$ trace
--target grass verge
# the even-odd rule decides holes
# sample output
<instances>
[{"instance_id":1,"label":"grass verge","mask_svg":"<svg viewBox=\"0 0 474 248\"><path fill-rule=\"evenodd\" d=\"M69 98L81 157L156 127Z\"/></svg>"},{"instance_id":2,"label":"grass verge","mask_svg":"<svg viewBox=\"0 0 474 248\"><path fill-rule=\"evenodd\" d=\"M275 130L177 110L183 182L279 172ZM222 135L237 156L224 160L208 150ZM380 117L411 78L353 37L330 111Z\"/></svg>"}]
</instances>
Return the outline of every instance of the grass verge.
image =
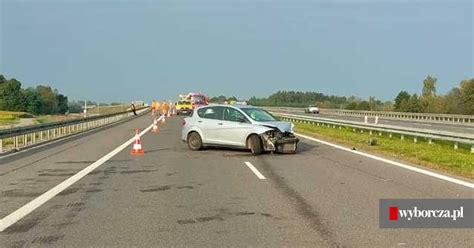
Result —
<instances>
[{"instance_id":1,"label":"grass verge","mask_svg":"<svg viewBox=\"0 0 474 248\"><path fill-rule=\"evenodd\" d=\"M390 137L386 134L379 136L377 132L370 136L369 131L360 132L360 130L354 132L352 128L337 128L307 124L295 123L295 131L307 135L338 143L343 145L372 153L377 153L385 156L407 161L434 169L469 178L474 179L474 154L470 153L470 146L466 145L460 144L458 150L454 150L452 142L435 141L434 145L427 142L419 137L417 143L414 143L413 137L407 137L403 140L398 136L394 135ZM372 146L367 143L370 138L375 138L377 141L377 145Z\"/></svg>"}]
</instances>

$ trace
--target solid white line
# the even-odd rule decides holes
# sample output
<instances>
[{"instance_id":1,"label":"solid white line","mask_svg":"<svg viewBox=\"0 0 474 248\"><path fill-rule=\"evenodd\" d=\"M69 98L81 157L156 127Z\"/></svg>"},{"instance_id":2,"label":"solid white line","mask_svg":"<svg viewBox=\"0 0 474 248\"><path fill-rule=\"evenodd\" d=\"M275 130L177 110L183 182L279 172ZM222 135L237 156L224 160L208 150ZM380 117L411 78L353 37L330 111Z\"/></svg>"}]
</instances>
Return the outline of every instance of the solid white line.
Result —
<instances>
[{"instance_id":1,"label":"solid white line","mask_svg":"<svg viewBox=\"0 0 474 248\"><path fill-rule=\"evenodd\" d=\"M133 137L109 153L90 165L46 192L36 198L7 216L0 220L0 232L4 231L5 229L14 224L33 211L60 193L104 163L110 159L131 144L136 139ZM151 125L148 127L139 134L141 137L151 129L153 125Z\"/></svg>"},{"instance_id":2,"label":"solid white line","mask_svg":"<svg viewBox=\"0 0 474 248\"><path fill-rule=\"evenodd\" d=\"M296 135L302 137L306 139L320 143L340 149L349 152L380 161L400 167L413 171L443 180L453 183L471 188L474 188L474 184L450 177L440 174L412 166L398 162L383 158L373 155L358 151L352 150L348 148L334 144L305 135L296 133Z\"/></svg>"},{"instance_id":3,"label":"solid white line","mask_svg":"<svg viewBox=\"0 0 474 248\"><path fill-rule=\"evenodd\" d=\"M258 178L262 180L265 179L266 179L251 163L246 161L245 163L250 170L252 170L252 171Z\"/></svg>"}]
</instances>

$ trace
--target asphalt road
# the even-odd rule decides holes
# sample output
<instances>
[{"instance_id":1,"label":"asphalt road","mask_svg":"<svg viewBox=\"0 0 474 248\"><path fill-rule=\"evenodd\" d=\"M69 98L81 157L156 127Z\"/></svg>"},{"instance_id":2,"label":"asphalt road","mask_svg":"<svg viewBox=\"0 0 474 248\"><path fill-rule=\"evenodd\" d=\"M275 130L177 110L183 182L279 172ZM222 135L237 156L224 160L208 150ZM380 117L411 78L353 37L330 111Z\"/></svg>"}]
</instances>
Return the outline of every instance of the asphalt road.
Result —
<instances>
[{"instance_id":1,"label":"asphalt road","mask_svg":"<svg viewBox=\"0 0 474 248\"><path fill-rule=\"evenodd\" d=\"M224 246L247 247L325 247L329 246L366 247L434 246L445 247L469 247L474 243L474 232L470 229L379 229L379 198L473 198L473 192L470 188L444 181L310 141L303 140L296 155L276 155L266 154L255 157L244 151L215 148L197 152L190 151L180 140L180 117L173 117L166 124L160 125L161 133L146 133L142 138L145 154L139 157L130 155L130 147L126 148L86 176L7 229L0 233L0 247L89 247L94 246L121 247L220 247ZM143 129L151 124L150 116L145 116L98 132L0 160L0 218L4 217L94 162L132 137L136 128ZM249 161L267 179L261 180L244 163Z\"/></svg>"},{"instance_id":2,"label":"asphalt road","mask_svg":"<svg viewBox=\"0 0 474 248\"><path fill-rule=\"evenodd\" d=\"M403 127L423 129L429 130L440 131L445 131L463 134L469 134L474 135L474 124L460 123L462 124L454 123L443 123L430 121L418 120L389 119L380 117L378 123L381 124ZM313 114L297 113L289 111L279 111L277 112L292 114L296 114L304 116L317 117L338 120L354 121L357 122L364 123L364 116L347 116L343 115L317 114ZM368 118L369 123L374 123L375 120L373 116Z\"/></svg>"}]
</instances>

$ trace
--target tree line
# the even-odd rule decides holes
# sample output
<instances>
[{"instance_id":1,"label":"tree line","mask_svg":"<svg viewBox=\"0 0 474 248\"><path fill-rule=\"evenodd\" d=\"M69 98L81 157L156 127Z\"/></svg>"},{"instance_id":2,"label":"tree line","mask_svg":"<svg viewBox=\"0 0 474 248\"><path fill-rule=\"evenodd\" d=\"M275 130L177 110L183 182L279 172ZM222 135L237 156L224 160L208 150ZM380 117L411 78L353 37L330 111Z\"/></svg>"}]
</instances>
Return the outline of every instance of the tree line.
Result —
<instances>
[{"instance_id":1,"label":"tree line","mask_svg":"<svg viewBox=\"0 0 474 248\"><path fill-rule=\"evenodd\" d=\"M383 101L376 99L373 95L366 100L353 96L348 97L342 96L326 95L320 92L284 91L279 91L267 97L259 98L255 97L249 98L249 104L257 106L307 107L309 105L316 105L322 108L329 108L355 110L386 111L412 112L419 113L434 113L465 114L470 115L474 114L474 79L461 80L459 87L454 88L445 95L437 95L436 90L437 78L432 76L427 76L423 82L421 95L416 94L411 94L406 91L402 91L395 97L394 101Z\"/></svg>"},{"instance_id":2,"label":"tree line","mask_svg":"<svg viewBox=\"0 0 474 248\"><path fill-rule=\"evenodd\" d=\"M238 101L236 97L234 96L230 97L226 97L226 96L221 95L217 97L212 97L210 100L211 103L223 103L227 101L228 102L234 101Z\"/></svg>"},{"instance_id":3,"label":"tree line","mask_svg":"<svg viewBox=\"0 0 474 248\"><path fill-rule=\"evenodd\" d=\"M2 75L0 73L0 110L20 112L26 112L37 115L54 114L65 114L68 110L68 97L59 93L57 89L53 89L49 86L45 85L40 85L36 87L31 87L24 89L22 87L21 82L13 78L7 79Z\"/></svg>"},{"instance_id":4,"label":"tree line","mask_svg":"<svg viewBox=\"0 0 474 248\"><path fill-rule=\"evenodd\" d=\"M437 77L429 76L423 81L423 85L421 95L415 93L411 94L406 91L399 92L394 101L394 110L401 112L428 113L464 114L469 115L474 115L474 78L460 81L459 87L455 87L446 94L444 95L437 95L436 92Z\"/></svg>"},{"instance_id":5,"label":"tree line","mask_svg":"<svg viewBox=\"0 0 474 248\"><path fill-rule=\"evenodd\" d=\"M309 105L316 105L322 108L349 109L352 110L371 110L376 111L389 110L393 107L391 102L383 102L371 96L367 101L354 96L347 97L343 96L327 95L319 92L285 91L279 91L265 98L253 97L249 99L249 104L257 106L274 106L297 107L306 107Z\"/></svg>"}]
</instances>

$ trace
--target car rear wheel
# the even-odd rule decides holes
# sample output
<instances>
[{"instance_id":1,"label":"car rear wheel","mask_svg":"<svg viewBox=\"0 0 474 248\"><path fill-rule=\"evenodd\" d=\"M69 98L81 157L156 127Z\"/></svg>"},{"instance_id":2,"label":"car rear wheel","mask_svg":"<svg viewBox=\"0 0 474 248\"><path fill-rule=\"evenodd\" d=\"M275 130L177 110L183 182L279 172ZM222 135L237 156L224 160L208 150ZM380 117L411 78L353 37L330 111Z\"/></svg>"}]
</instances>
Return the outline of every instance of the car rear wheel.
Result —
<instances>
[{"instance_id":1,"label":"car rear wheel","mask_svg":"<svg viewBox=\"0 0 474 248\"><path fill-rule=\"evenodd\" d=\"M187 140L188 148L191 150L198 151L196 150L201 150L203 146L202 144L202 140L200 136L197 132L193 132L189 134L188 135Z\"/></svg>"},{"instance_id":2,"label":"car rear wheel","mask_svg":"<svg viewBox=\"0 0 474 248\"><path fill-rule=\"evenodd\" d=\"M249 138L249 147L253 155L257 155L261 154L263 149L262 142L262 141L259 136L255 135L251 135Z\"/></svg>"}]
</instances>

